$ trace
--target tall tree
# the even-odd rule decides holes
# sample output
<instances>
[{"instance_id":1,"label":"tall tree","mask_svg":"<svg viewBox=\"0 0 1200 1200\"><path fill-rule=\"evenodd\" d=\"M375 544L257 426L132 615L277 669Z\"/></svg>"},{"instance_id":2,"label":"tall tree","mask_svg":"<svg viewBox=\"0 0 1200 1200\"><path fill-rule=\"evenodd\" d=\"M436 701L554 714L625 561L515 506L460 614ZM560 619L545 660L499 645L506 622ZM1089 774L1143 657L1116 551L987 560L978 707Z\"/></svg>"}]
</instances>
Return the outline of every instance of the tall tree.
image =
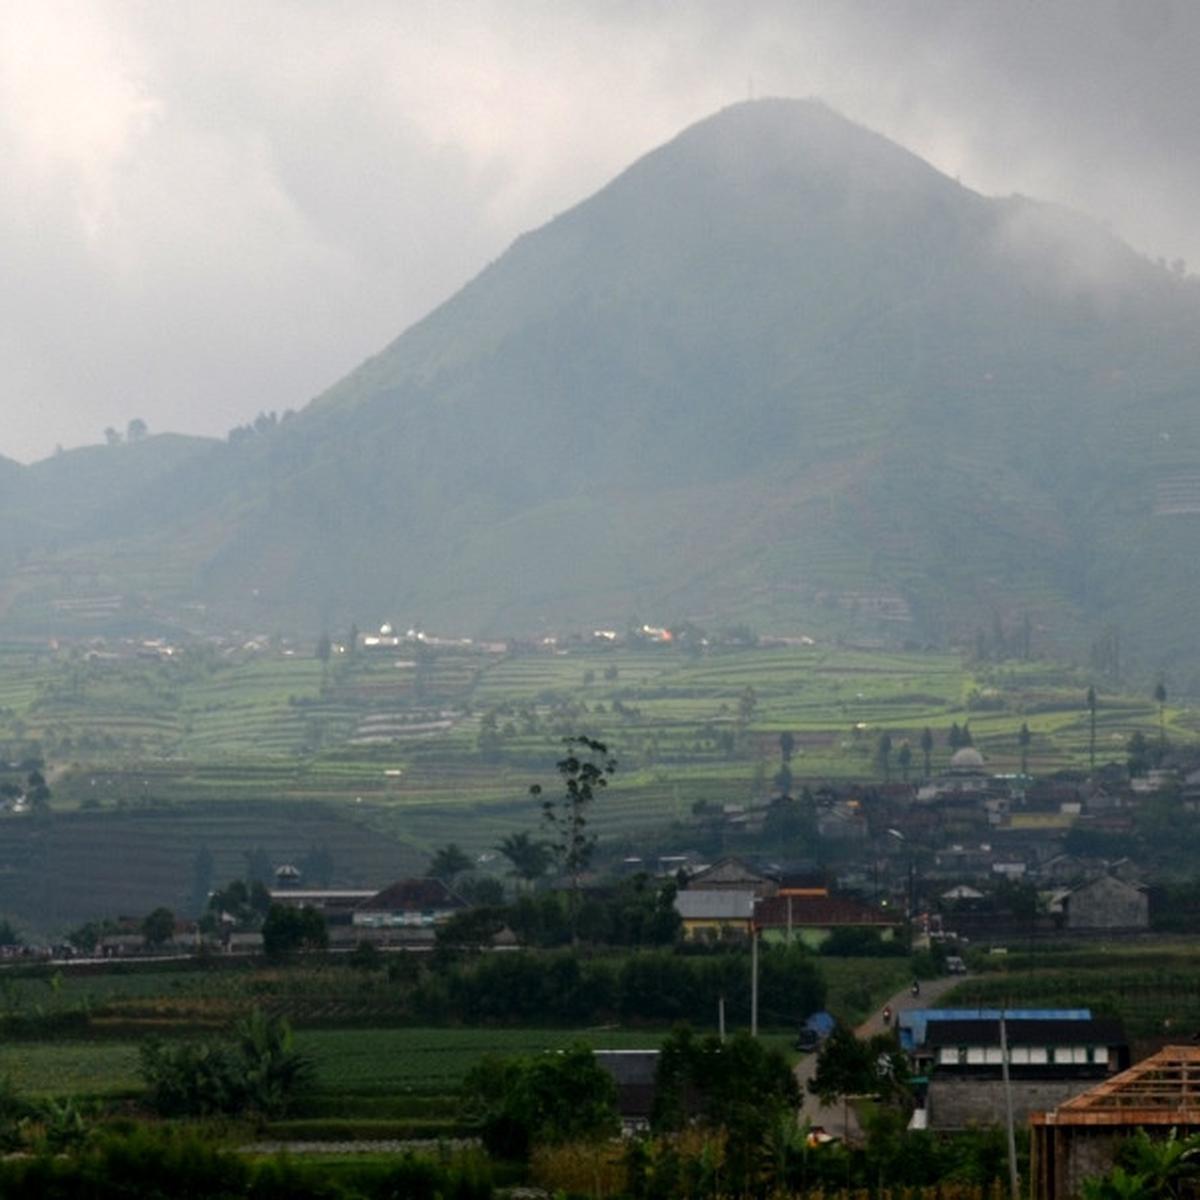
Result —
<instances>
[{"instance_id":1,"label":"tall tree","mask_svg":"<svg viewBox=\"0 0 1200 1200\"><path fill-rule=\"evenodd\" d=\"M795 743L794 735L789 731L780 732L779 739L779 743L781 762L784 765L789 764L793 755Z\"/></svg>"},{"instance_id":2,"label":"tall tree","mask_svg":"<svg viewBox=\"0 0 1200 1200\"><path fill-rule=\"evenodd\" d=\"M779 795L784 798L790 798L793 779L790 767L784 762L776 773L773 780L775 786Z\"/></svg>"},{"instance_id":3,"label":"tall tree","mask_svg":"<svg viewBox=\"0 0 1200 1200\"><path fill-rule=\"evenodd\" d=\"M256 846L252 850L244 852L244 856L246 864L246 880L252 883L257 882L265 885L273 882L273 869L269 853L261 846Z\"/></svg>"},{"instance_id":4,"label":"tall tree","mask_svg":"<svg viewBox=\"0 0 1200 1200\"><path fill-rule=\"evenodd\" d=\"M1160 679L1155 687L1153 695L1159 711L1160 737L1160 749L1165 749L1166 745L1165 730L1165 705L1167 698L1167 693L1164 680Z\"/></svg>"},{"instance_id":5,"label":"tall tree","mask_svg":"<svg viewBox=\"0 0 1200 1200\"><path fill-rule=\"evenodd\" d=\"M931 776L931 755L934 744L934 736L931 728L925 727L922 732L920 740L920 746L923 756L923 761L924 775L927 780Z\"/></svg>"},{"instance_id":6,"label":"tall tree","mask_svg":"<svg viewBox=\"0 0 1200 1200\"><path fill-rule=\"evenodd\" d=\"M202 914L207 907L209 896L212 891L215 877L215 864L213 856L207 845L202 845L194 856L192 869L193 873L191 895L191 911L195 914Z\"/></svg>"},{"instance_id":7,"label":"tall tree","mask_svg":"<svg viewBox=\"0 0 1200 1200\"><path fill-rule=\"evenodd\" d=\"M1086 702L1089 713L1089 768L1094 774L1095 766L1096 729L1097 696L1094 686L1089 686L1086 695Z\"/></svg>"},{"instance_id":8,"label":"tall tree","mask_svg":"<svg viewBox=\"0 0 1200 1200\"><path fill-rule=\"evenodd\" d=\"M572 906L572 926L574 931L578 916L580 876L591 860L597 838L588 831L588 811L596 793L605 787L618 766L605 743L586 736L571 736L563 739L567 754L555 764L564 790L558 797L544 797L541 785L535 784L530 787L531 795L541 800L543 822L548 834L548 842L559 870L570 877Z\"/></svg>"},{"instance_id":9,"label":"tall tree","mask_svg":"<svg viewBox=\"0 0 1200 1200\"><path fill-rule=\"evenodd\" d=\"M1018 735L1018 743L1020 751L1021 771L1023 775L1028 775L1028 754L1032 736L1027 724L1023 722Z\"/></svg>"},{"instance_id":10,"label":"tall tree","mask_svg":"<svg viewBox=\"0 0 1200 1200\"><path fill-rule=\"evenodd\" d=\"M891 737L889 733L885 732L879 736L876 747L876 760L881 770L885 782L890 782L890 758L893 746Z\"/></svg>"},{"instance_id":11,"label":"tall tree","mask_svg":"<svg viewBox=\"0 0 1200 1200\"><path fill-rule=\"evenodd\" d=\"M157 948L161 946L172 938L175 930L175 915L169 908L159 906L143 919L141 932L147 945L152 948Z\"/></svg>"},{"instance_id":12,"label":"tall tree","mask_svg":"<svg viewBox=\"0 0 1200 1200\"><path fill-rule=\"evenodd\" d=\"M906 739L902 741L897 753L897 761L900 768L903 782L907 783L911 766L913 754L912 748L910 742Z\"/></svg>"},{"instance_id":13,"label":"tall tree","mask_svg":"<svg viewBox=\"0 0 1200 1200\"><path fill-rule=\"evenodd\" d=\"M267 956L275 959L284 958L301 949L324 949L328 944L328 933L325 917L317 910L307 905L299 909L276 903L271 903L262 926L263 948Z\"/></svg>"}]
</instances>

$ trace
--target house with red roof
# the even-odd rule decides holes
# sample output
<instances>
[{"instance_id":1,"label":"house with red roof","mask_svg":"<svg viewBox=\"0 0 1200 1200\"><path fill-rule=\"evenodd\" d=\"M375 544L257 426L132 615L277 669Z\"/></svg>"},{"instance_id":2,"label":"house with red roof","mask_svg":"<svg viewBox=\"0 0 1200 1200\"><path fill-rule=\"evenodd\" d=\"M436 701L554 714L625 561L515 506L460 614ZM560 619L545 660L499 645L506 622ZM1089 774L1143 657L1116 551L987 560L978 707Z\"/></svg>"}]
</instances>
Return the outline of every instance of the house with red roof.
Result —
<instances>
[{"instance_id":1,"label":"house with red roof","mask_svg":"<svg viewBox=\"0 0 1200 1200\"><path fill-rule=\"evenodd\" d=\"M849 929L878 932L883 940L891 940L903 925L900 914L866 904L852 897L838 895L782 894L758 900L755 906L754 925L765 941L799 941L812 948L817 948L838 930Z\"/></svg>"}]
</instances>

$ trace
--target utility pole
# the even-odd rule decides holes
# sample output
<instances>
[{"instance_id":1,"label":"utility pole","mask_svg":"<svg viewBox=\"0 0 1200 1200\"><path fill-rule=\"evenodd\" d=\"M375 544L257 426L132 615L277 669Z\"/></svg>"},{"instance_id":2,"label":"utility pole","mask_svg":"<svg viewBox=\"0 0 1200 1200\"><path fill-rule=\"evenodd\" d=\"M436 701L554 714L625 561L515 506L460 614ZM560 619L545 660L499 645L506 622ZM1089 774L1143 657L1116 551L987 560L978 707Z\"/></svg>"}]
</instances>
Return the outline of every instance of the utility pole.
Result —
<instances>
[{"instance_id":1,"label":"utility pole","mask_svg":"<svg viewBox=\"0 0 1200 1200\"><path fill-rule=\"evenodd\" d=\"M718 1016L719 1038L722 1043L725 1041L725 997L723 994L718 997Z\"/></svg>"},{"instance_id":2,"label":"utility pole","mask_svg":"<svg viewBox=\"0 0 1200 1200\"><path fill-rule=\"evenodd\" d=\"M751 986L751 1037L758 1037L758 931L756 927L752 927L751 934L751 969L752 973Z\"/></svg>"},{"instance_id":3,"label":"utility pole","mask_svg":"<svg viewBox=\"0 0 1200 1200\"><path fill-rule=\"evenodd\" d=\"M1020 1200L1015 1142L1012 1098L1010 1078L1008 1049L1006 1031L1005 1008L1000 1009L999 1025L1000 1043L1002 1059L1002 1075L1006 1112L1006 1127L1010 1190L1010 1200Z\"/></svg>"}]
</instances>

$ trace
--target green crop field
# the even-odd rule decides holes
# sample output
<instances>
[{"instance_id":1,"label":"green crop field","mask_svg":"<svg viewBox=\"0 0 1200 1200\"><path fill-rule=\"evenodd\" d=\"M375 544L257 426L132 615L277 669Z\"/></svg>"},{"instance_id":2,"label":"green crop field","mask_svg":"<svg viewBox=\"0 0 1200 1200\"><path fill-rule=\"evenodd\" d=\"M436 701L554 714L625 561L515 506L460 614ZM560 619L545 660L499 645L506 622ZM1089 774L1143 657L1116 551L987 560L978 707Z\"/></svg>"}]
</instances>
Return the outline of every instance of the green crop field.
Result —
<instances>
[{"instance_id":1,"label":"green crop field","mask_svg":"<svg viewBox=\"0 0 1200 1200\"><path fill-rule=\"evenodd\" d=\"M1200 1032L1200 965L1194 943L1154 943L1143 945L1119 945L1091 948L1067 947L975 960L984 972L961 983L941 1000L942 1007L1006 1006L1015 1008L1088 1007L1098 1013L1120 1017L1130 1037L1149 1038L1171 1035L1188 1041Z\"/></svg>"},{"instance_id":2,"label":"green crop field","mask_svg":"<svg viewBox=\"0 0 1200 1200\"><path fill-rule=\"evenodd\" d=\"M946 764L950 723L969 723L976 743L997 771L1018 768L1017 732L1025 722L1033 733L1029 765L1038 772L1086 762L1089 733L1083 699L1089 679L1079 670L1044 662L969 664L959 654L873 651L806 645L742 647L690 653L676 647L571 647L522 654L421 646L335 657L328 665L297 649L216 651L199 645L162 659L5 643L0 646L0 757L44 756L53 793L49 817L0 815L0 912L28 928L51 930L91 915L144 912L159 902L187 912L193 861L203 848L215 858L218 879L242 873L247 853L261 846L273 862L293 861L315 847L332 848L335 882L373 887L419 867L425 855L450 839L481 855L508 833L536 824L529 784L551 782L563 735L585 732L608 741L621 765L593 819L601 839L631 839L689 817L696 806L765 801L778 763L780 732L794 734L793 776L797 781L878 777L872 754L882 732L915 747L926 725L935 732L934 769ZM1101 691L1097 734L1100 759L1121 759L1130 733L1159 734L1159 713L1150 696ZM1200 736L1200 711L1175 701L1162 714L1168 737L1184 743Z\"/></svg>"},{"instance_id":3,"label":"green crop field","mask_svg":"<svg viewBox=\"0 0 1200 1200\"><path fill-rule=\"evenodd\" d=\"M579 1041L597 1049L658 1047L665 1031L634 1030L364 1028L335 1030L300 1030L295 1038L296 1049L312 1058L316 1069L315 1090L336 1116L341 1103L352 1097L375 1098L417 1094L443 1095L457 1091L467 1071L485 1055L526 1056L560 1049ZM9 1043L0 1046L0 1079L7 1079L21 1092L36 1096L109 1096L126 1094L140 1089L138 1041L97 1039ZM786 1052L791 1049L788 1035L767 1033L765 1040Z\"/></svg>"}]
</instances>

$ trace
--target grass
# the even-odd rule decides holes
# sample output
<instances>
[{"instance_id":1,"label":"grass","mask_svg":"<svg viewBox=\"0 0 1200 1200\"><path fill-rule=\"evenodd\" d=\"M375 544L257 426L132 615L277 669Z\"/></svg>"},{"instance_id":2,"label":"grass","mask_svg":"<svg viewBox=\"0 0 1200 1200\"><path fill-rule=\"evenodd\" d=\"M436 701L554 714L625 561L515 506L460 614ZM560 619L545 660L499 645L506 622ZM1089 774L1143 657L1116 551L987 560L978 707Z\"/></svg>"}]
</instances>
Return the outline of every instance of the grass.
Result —
<instances>
[{"instance_id":1,"label":"grass","mask_svg":"<svg viewBox=\"0 0 1200 1200\"><path fill-rule=\"evenodd\" d=\"M74 1096L110 1096L126 1094L139 1089L137 1042L107 1041L65 1042L0 1044L0 1077L8 1079L21 1092L36 1097L69 1095Z\"/></svg>"},{"instance_id":2,"label":"grass","mask_svg":"<svg viewBox=\"0 0 1200 1200\"><path fill-rule=\"evenodd\" d=\"M908 957L886 958L844 958L822 957L819 962L828 987L827 1009L852 1028L860 1024L880 1006L882 1002L911 981L912 972Z\"/></svg>"}]
</instances>

